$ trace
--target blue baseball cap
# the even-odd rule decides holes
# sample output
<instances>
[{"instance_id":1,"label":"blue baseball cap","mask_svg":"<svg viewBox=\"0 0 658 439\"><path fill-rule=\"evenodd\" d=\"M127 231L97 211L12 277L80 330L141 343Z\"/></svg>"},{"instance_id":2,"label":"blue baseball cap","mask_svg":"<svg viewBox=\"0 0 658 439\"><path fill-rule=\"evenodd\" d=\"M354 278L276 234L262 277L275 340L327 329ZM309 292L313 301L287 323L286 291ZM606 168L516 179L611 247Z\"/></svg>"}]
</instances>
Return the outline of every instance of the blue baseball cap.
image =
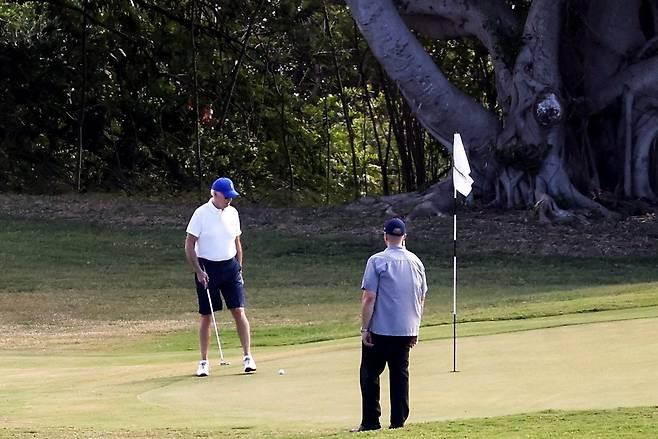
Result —
<instances>
[{"instance_id":1,"label":"blue baseball cap","mask_svg":"<svg viewBox=\"0 0 658 439\"><path fill-rule=\"evenodd\" d=\"M214 181L211 187L212 190L222 193L226 198L234 198L239 197L239 193L235 190L233 182L229 178L225 177L221 177Z\"/></svg>"},{"instance_id":2,"label":"blue baseball cap","mask_svg":"<svg viewBox=\"0 0 658 439\"><path fill-rule=\"evenodd\" d=\"M405 223L401 219L397 218L392 218L387 221L384 226L384 232L387 234L397 236L401 236L405 235L406 231Z\"/></svg>"}]
</instances>

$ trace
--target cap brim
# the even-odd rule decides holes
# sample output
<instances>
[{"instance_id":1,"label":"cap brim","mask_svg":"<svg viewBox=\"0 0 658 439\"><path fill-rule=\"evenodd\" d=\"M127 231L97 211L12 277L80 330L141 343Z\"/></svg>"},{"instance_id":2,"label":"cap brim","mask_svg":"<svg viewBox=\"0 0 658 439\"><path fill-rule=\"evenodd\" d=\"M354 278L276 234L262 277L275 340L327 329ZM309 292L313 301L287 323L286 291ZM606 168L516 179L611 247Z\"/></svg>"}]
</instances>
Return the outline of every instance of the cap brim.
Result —
<instances>
[{"instance_id":1,"label":"cap brim","mask_svg":"<svg viewBox=\"0 0 658 439\"><path fill-rule=\"evenodd\" d=\"M226 193L223 195L228 198L236 198L240 196L240 194L238 192L234 191Z\"/></svg>"}]
</instances>

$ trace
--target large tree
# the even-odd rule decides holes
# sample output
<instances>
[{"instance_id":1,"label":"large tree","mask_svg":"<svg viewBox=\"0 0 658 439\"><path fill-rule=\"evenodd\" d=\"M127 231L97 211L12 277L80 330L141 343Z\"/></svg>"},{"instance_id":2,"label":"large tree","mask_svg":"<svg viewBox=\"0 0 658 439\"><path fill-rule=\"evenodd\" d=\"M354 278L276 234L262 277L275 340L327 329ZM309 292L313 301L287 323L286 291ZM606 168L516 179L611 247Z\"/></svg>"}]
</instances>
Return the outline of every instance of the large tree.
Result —
<instances>
[{"instance_id":1,"label":"large tree","mask_svg":"<svg viewBox=\"0 0 658 439\"><path fill-rule=\"evenodd\" d=\"M546 219L567 217L580 209L612 216L610 199L639 199L655 202L657 189L658 85L658 2L654 0L550 0L518 1L490 0L347 0L351 13L374 55L392 80L396 83L417 118L431 135L451 150L452 134L458 131L463 137L473 172L475 197L481 202L505 207L538 206ZM488 62L495 81L495 108L485 105L486 97L470 95L453 84L421 42L429 40L471 40L488 52ZM394 212L412 216L444 211L451 205L452 185L449 179L433 186L427 192L382 198Z\"/></svg>"}]
</instances>

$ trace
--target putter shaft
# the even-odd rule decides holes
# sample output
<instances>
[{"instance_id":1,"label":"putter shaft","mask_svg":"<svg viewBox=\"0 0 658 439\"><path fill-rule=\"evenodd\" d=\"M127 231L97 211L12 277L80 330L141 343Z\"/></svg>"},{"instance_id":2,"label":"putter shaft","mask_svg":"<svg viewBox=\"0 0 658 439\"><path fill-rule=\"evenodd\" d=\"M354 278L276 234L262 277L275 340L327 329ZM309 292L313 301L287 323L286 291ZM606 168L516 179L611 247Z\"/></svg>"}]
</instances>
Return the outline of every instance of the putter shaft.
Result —
<instances>
[{"instance_id":1,"label":"putter shaft","mask_svg":"<svg viewBox=\"0 0 658 439\"><path fill-rule=\"evenodd\" d=\"M217 341L218 349L220 360L219 365L227 365L231 364L224 359L219 333L215 317L210 294L208 286L206 288L207 296L209 303L213 325Z\"/></svg>"}]
</instances>

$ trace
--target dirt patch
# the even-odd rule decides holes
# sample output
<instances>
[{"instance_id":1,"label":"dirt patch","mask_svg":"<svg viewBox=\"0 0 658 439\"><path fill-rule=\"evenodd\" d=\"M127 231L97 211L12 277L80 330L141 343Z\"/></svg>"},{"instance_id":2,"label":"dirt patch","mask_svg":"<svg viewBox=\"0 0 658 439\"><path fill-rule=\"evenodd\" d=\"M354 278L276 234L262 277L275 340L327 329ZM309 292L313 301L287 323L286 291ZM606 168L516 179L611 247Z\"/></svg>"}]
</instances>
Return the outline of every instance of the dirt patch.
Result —
<instances>
[{"instance_id":1,"label":"dirt patch","mask_svg":"<svg viewBox=\"0 0 658 439\"><path fill-rule=\"evenodd\" d=\"M518 254L564 255L597 257L602 256L658 256L658 220L655 214L627 217L619 221L593 220L556 225L540 224L532 211L506 211L460 208L458 215L458 229L460 246L468 251L495 250ZM160 200L131 197L90 194L49 196L39 196L0 194L0 214L30 218L42 218L89 222L123 228L177 228L184 230L194 209L208 200L204 197L191 200ZM243 229L308 236L331 233L349 235L379 234L385 213L363 210L359 206L307 208L289 207L271 208L239 201L235 203L240 212ZM452 215L415 220L407 225L410 236L420 236L424 239L452 240L453 228Z\"/></svg>"},{"instance_id":2,"label":"dirt patch","mask_svg":"<svg viewBox=\"0 0 658 439\"><path fill-rule=\"evenodd\" d=\"M40 351L53 350L64 347L68 350L84 350L93 349L95 341L102 341L104 346L115 344L123 344L132 340L136 340L145 335L152 335L196 327L195 321L164 320L142 321L97 321L91 322L83 320L69 320L56 326L39 324L27 327L23 325L0 324L0 332L3 336L0 340L0 350L15 350L28 349Z\"/></svg>"}]
</instances>

